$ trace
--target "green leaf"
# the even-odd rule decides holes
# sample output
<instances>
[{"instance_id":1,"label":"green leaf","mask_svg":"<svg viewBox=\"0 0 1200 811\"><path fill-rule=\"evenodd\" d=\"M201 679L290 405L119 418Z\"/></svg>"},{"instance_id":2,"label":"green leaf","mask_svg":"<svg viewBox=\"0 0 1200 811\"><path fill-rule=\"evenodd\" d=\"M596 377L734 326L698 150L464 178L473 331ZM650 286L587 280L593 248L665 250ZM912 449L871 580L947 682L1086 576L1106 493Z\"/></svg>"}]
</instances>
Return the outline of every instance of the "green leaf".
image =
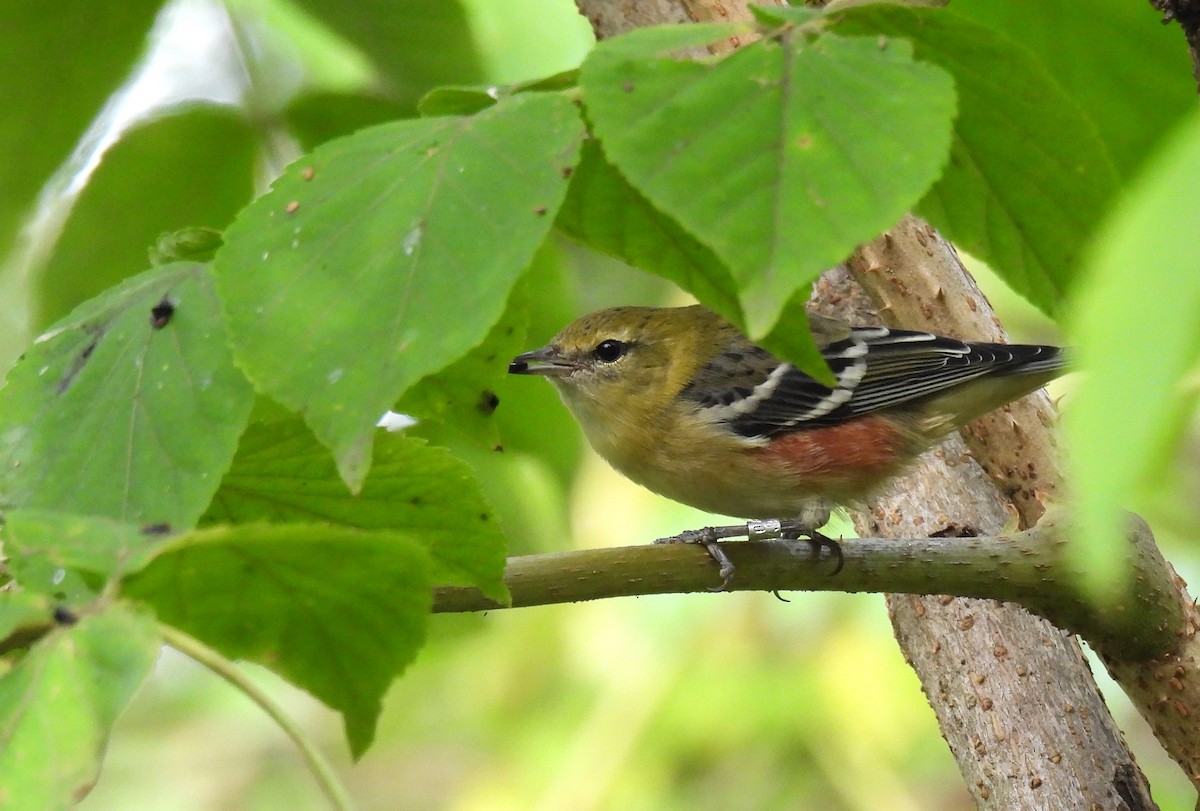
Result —
<instances>
[{"instance_id":1,"label":"green leaf","mask_svg":"<svg viewBox=\"0 0 1200 811\"><path fill-rule=\"evenodd\" d=\"M359 495L348 494L328 454L298 419L293 421L251 425L247 430L232 468L225 478L203 522L214 523L325 521L336 526L372 530L405 530L429 551L433 561L432 576L439 585L473 585L498 600L508 599L502 577L505 564L505 540L468 466L440 448L428 446L422 441L397 434L383 435L377 443L377 460Z\"/></svg>"},{"instance_id":2,"label":"green leaf","mask_svg":"<svg viewBox=\"0 0 1200 811\"><path fill-rule=\"evenodd\" d=\"M45 595L7 590L0 592L0 655L8 654L12 651L26 647L42 637L54 627L53 613L55 607Z\"/></svg>"},{"instance_id":3,"label":"green leaf","mask_svg":"<svg viewBox=\"0 0 1200 811\"><path fill-rule=\"evenodd\" d=\"M1194 374L1200 349L1200 260L1195 249L1196 225L1200 220L1200 116L1194 115L1133 185L1112 218L1099 231L1083 275L1069 304L1069 333L1077 345L1076 360L1083 374L1065 421L1072 475L1070 479L1079 512L1076 552L1092 577L1088 584L1097 598L1110 599L1125 576L1121 508L1141 494L1162 488L1174 440L1194 406L1198 394ZM1191 369L1191 383L1183 380Z\"/></svg>"},{"instance_id":4,"label":"green leaf","mask_svg":"<svg viewBox=\"0 0 1200 811\"><path fill-rule=\"evenodd\" d=\"M418 111L423 117L472 115L495 105L498 95L485 86L442 86L434 89L421 98L418 104Z\"/></svg>"},{"instance_id":5,"label":"green leaf","mask_svg":"<svg viewBox=\"0 0 1200 811\"><path fill-rule=\"evenodd\" d=\"M1179 26L1162 24L1161 16L1140 3L1123 0L1090 0L1083 15L1075 4L1055 2L1015 3L1010 0L955 0L953 11L1002 33L1034 54L1097 128L1122 176L1132 177L1176 124L1196 108L1196 86L1186 48L1181 44Z\"/></svg>"},{"instance_id":6,"label":"green leaf","mask_svg":"<svg viewBox=\"0 0 1200 811\"><path fill-rule=\"evenodd\" d=\"M446 86L433 89L418 102L418 110L422 116L470 115L492 106L498 101L516 94L529 91L548 92L570 90L578 85L578 69L573 69L530 81L499 85Z\"/></svg>"},{"instance_id":7,"label":"green leaf","mask_svg":"<svg viewBox=\"0 0 1200 811\"><path fill-rule=\"evenodd\" d=\"M768 335L758 342L777 356L789 360L801 370L830 387L836 386L838 381L823 356L812 335L806 306L811 294L811 285L805 285L795 294L784 309L779 320Z\"/></svg>"},{"instance_id":8,"label":"green leaf","mask_svg":"<svg viewBox=\"0 0 1200 811\"><path fill-rule=\"evenodd\" d=\"M408 431L428 436L432 432L431 441L451 448L456 456L472 465L493 503L505 511L504 525L510 544L519 542L520 520L512 521L511 516L528 514L522 507L501 503L521 499L523 490L538 488L530 482L529 469L543 463L551 467L558 482L565 488L574 480L584 447L577 423L566 410L553 386L506 373L511 357L500 359L506 372L497 383L496 392L500 400L495 417L503 443L504 452L478 451L444 430L438 437L439 424L423 423ZM527 340L519 351L532 350L580 315L564 272L567 261L565 241L555 239L544 242L521 283L536 294L530 297L528 315L530 321ZM551 496L542 493L529 499L540 506L551 500L558 509L563 503L561 492ZM505 479L504 485L498 487L493 484L498 479Z\"/></svg>"},{"instance_id":9,"label":"green leaf","mask_svg":"<svg viewBox=\"0 0 1200 811\"><path fill-rule=\"evenodd\" d=\"M703 304L734 323L742 324L743 320L736 287L728 269L714 254L673 220L652 206L606 159L597 143L590 139L584 144L580 161L573 174L566 198L556 221L556 227L569 237L593 249L665 278L691 293Z\"/></svg>"},{"instance_id":10,"label":"green leaf","mask_svg":"<svg viewBox=\"0 0 1200 811\"><path fill-rule=\"evenodd\" d=\"M231 459L253 401L253 391L232 362L208 268L202 265L180 263L146 272L86 303L42 336L10 372L0 394L0 491L5 509L36 508L105 516L137 524L167 523L175 527L190 527L206 507Z\"/></svg>"},{"instance_id":11,"label":"green leaf","mask_svg":"<svg viewBox=\"0 0 1200 811\"><path fill-rule=\"evenodd\" d=\"M245 121L226 111L204 108L146 123L127 133L106 155L76 203L47 263L34 285L38 307L36 328L41 329L73 308L147 266L147 252L163 233L189 227L224 228L253 195L257 139ZM200 256L187 256L187 261L207 261Z\"/></svg>"},{"instance_id":12,"label":"green leaf","mask_svg":"<svg viewBox=\"0 0 1200 811\"><path fill-rule=\"evenodd\" d=\"M317 146L335 138L349 135L360 130L411 115L410 105L403 104L368 93L307 92L299 96L290 104L285 112L288 131L294 134L305 151L310 151Z\"/></svg>"},{"instance_id":13,"label":"green leaf","mask_svg":"<svg viewBox=\"0 0 1200 811\"><path fill-rule=\"evenodd\" d=\"M0 676L0 808L45 811L72 808L89 792L97 776L100 761L112 724L149 673L158 655L159 643L153 618L125 607L111 606L102 613L84 618L73 626L57 628L35 645L12 669Z\"/></svg>"},{"instance_id":14,"label":"green leaf","mask_svg":"<svg viewBox=\"0 0 1200 811\"><path fill-rule=\"evenodd\" d=\"M461 4L455 0L408 0L401 6L390 0L357 0L351 5L335 0L293 0L296 4L367 55L380 73L384 90L399 101L412 105L425 92L438 85L473 82L482 78L482 71L469 22Z\"/></svg>"},{"instance_id":15,"label":"green leaf","mask_svg":"<svg viewBox=\"0 0 1200 811\"><path fill-rule=\"evenodd\" d=\"M303 415L319 439L334 451L340 474L354 490L360 487L369 467L376 420L415 382L453 362L482 341L503 311L510 292L548 230L567 187L566 177L576 161L583 128L576 107L562 95L522 94L469 118L422 119L382 125L324 145L289 168L269 192L245 210L226 234L226 243L216 258L216 272L239 362L259 389Z\"/></svg>"},{"instance_id":16,"label":"green leaf","mask_svg":"<svg viewBox=\"0 0 1200 811\"><path fill-rule=\"evenodd\" d=\"M507 373L508 362L525 348L532 292L526 276L514 288L505 312L480 345L446 368L422 380L409 390L396 406L395 410L422 420L435 420L486 448L496 448L500 443L500 436L494 415L500 403L496 390L498 383Z\"/></svg>"},{"instance_id":17,"label":"green leaf","mask_svg":"<svg viewBox=\"0 0 1200 811\"><path fill-rule=\"evenodd\" d=\"M1049 315L1057 310L1085 243L1116 191L1116 173L1093 124L1033 55L1004 36L945 10L921 10L876 6L851 15L844 28L854 32L877 31L887 35L912 38L917 58L938 64L954 76L960 104L950 161L942 178L919 205L918 210L959 246L983 259L1017 291Z\"/></svg>"},{"instance_id":18,"label":"green leaf","mask_svg":"<svg viewBox=\"0 0 1200 811\"><path fill-rule=\"evenodd\" d=\"M215 229L204 227L189 227L161 234L149 251L149 256L152 266L156 267L178 261L210 262L223 242L223 234Z\"/></svg>"},{"instance_id":19,"label":"green leaf","mask_svg":"<svg viewBox=\"0 0 1200 811\"><path fill-rule=\"evenodd\" d=\"M645 29L601 43L583 64L581 81L588 112L608 158L653 204L678 221L733 270L751 337L766 335L794 294L858 245L896 222L935 181L947 157L954 106L953 82L941 69L913 61L907 43L823 36L814 40L795 30L744 47L719 62L644 57L646 46L669 41L662 30Z\"/></svg>"},{"instance_id":20,"label":"green leaf","mask_svg":"<svg viewBox=\"0 0 1200 811\"><path fill-rule=\"evenodd\" d=\"M776 28L788 25L805 25L824 17L825 13L823 9L814 7L781 7L761 5L752 5L748 8L758 23L772 28Z\"/></svg>"},{"instance_id":21,"label":"green leaf","mask_svg":"<svg viewBox=\"0 0 1200 811\"><path fill-rule=\"evenodd\" d=\"M222 527L193 532L170 542L146 568L125 580L124 595L152 604L160 619L203 641L229 658L244 659L265 665L343 714L351 750L357 758L372 742L383 693L394 678L412 661L423 641L425 624L431 601L428 555L405 533L298 525Z\"/></svg>"},{"instance_id":22,"label":"green leaf","mask_svg":"<svg viewBox=\"0 0 1200 811\"><path fill-rule=\"evenodd\" d=\"M745 324L735 285L727 267L709 250L671 219L658 211L636 191L604 157L596 141L587 141L556 224L565 235L597 251L619 259L667 279L693 294L702 304L745 330ZM807 284L795 297L796 306L786 311L771 333L759 341L764 347L798 365L801 369L831 385L836 382L810 335L802 303L809 297Z\"/></svg>"},{"instance_id":23,"label":"green leaf","mask_svg":"<svg viewBox=\"0 0 1200 811\"><path fill-rule=\"evenodd\" d=\"M161 527L140 528L131 525L101 518L35 510L15 510L6 513L3 531L4 550L16 580L24 589L56 596L74 602L95 596L104 583L126 571L140 568L153 554L155 547L162 543Z\"/></svg>"},{"instance_id":24,"label":"green leaf","mask_svg":"<svg viewBox=\"0 0 1200 811\"><path fill-rule=\"evenodd\" d=\"M66 158L104 103L125 78L143 51L145 37L163 0L135 0L119 3L96 3L91 0L66 0L49 4L19 0L0 3L0 109L5 110L0 125L0 180L0 263L8 254L20 220L32 207L39 189Z\"/></svg>"},{"instance_id":25,"label":"green leaf","mask_svg":"<svg viewBox=\"0 0 1200 811\"><path fill-rule=\"evenodd\" d=\"M754 32L754 26L748 23L704 23L700 24L674 25L641 28L620 36L608 39L599 44L590 54L580 70L580 81L584 83L583 74L589 69L586 64L596 58L597 50L603 49L609 58L620 55L632 60L640 60L672 57L680 59L708 54L706 47L730 38Z\"/></svg>"}]
</instances>

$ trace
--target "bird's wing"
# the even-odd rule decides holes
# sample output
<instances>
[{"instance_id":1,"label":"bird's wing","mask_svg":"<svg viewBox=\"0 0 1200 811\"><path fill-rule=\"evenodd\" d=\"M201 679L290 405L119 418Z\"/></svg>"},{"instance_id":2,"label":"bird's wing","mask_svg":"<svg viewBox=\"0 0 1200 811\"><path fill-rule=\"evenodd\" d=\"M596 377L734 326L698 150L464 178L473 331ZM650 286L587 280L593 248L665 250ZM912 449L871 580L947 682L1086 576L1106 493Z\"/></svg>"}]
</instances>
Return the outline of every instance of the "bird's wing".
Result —
<instances>
[{"instance_id":1,"label":"bird's wing","mask_svg":"<svg viewBox=\"0 0 1200 811\"><path fill-rule=\"evenodd\" d=\"M1057 347L964 342L927 333L875 327L857 327L821 349L838 383L832 389L746 340L717 355L697 374L682 396L695 402L710 420L727 423L736 434L749 437L768 436L842 422L854 417L933 395L986 375L1034 374L1062 368L1061 352Z\"/></svg>"}]
</instances>

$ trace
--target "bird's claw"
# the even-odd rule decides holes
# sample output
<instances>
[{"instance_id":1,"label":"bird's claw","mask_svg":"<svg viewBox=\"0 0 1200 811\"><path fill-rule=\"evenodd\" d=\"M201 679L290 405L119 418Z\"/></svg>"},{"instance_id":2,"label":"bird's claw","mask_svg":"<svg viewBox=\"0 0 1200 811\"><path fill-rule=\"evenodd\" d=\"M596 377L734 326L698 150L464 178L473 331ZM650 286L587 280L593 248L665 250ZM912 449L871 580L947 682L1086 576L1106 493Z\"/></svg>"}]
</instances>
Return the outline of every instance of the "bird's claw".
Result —
<instances>
[{"instance_id":1,"label":"bird's claw","mask_svg":"<svg viewBox=\"0 0 1200 811\"><path fill-rule=\"evenodd\" d=\"M762 540L779 538L791 540L805 539L811 543L814 559L819 559L821 548L828 548L838 561L830 577L837 574L844 568L844 555L838 542L794 520L767 519L748 522L744 525L709 527L681 532L677 535L657 539L653 543L660 544L684 543L703 545L715 562L719 565L720 585L709 590L716 592L728 591L736 568L720 544L720 540L735 537L745 537L751 540Z\"/></svg>"},{"instance_id":2,"label":"bird's claw","mask_svg":"<svg viewBox=\"0 0 1200 811\"><path fill-rule=\"evenodd\" d=\"M716 592L728 590L735 568L718 541L724 537L734 537L725 532L729 527L707 527L695 530L687 530L677 535L656 539L654 544L672 544L679 543L703 545L715 562L719 565L720 585L709 590Z\"/></svg>"},{"instance_id":3,"label":"bird's claw","mask_svg":"<svg viewBox=\"0 0 1200 811\"><path fill-rule=\"evenodd\" d=\"M826 547L836 559L836 566L829 576L836 576L844 567L845 561L843 552L839 542L815 530L796 525L792 527L784 529L780 537L790 540L807 540L812 546L813 559L819 559L821 549ZM796 522L781 522L785 524Z\"/></svg>"}]
</instances>

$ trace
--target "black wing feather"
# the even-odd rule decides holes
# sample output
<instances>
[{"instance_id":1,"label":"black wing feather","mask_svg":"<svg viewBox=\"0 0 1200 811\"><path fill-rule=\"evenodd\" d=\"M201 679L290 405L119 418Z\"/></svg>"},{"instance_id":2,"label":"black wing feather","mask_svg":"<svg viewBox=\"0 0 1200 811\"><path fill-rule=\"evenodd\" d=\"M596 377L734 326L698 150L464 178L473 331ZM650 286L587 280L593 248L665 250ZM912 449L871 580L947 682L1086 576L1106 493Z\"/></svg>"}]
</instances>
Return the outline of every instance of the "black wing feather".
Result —
<instances>
[{"instance_id":1,"label":"black wing feather","mask_svg":"<svg viewBox=\"0 0 1200 811\"><path fill-rule=\"evenodd\" d=\"M1031 374L1061 368L1063 361L1059 348L1046 346L969 343L921 332L875 328L854 328L848 337L821 348L840 384L832 389L750 343L717 357L702 369L683 394L742 437L761 437L836 424L861 415L939 393L985 375Z\"/></svg>"}]
</instances>

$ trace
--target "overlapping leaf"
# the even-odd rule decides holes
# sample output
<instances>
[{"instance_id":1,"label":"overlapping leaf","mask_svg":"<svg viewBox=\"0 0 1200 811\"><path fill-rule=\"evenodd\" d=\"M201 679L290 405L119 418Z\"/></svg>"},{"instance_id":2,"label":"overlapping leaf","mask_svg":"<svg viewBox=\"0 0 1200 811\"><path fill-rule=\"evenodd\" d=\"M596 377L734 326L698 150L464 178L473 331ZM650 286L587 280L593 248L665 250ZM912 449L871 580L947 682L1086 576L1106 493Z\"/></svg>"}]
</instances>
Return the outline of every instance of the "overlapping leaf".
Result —
<instances>
[{"instance_id":1,"label":"overlapping leaf","mask_svg":"<svg viewBox=\"0 0 1200 811\"><path fill-rule=\"evenodd\" d=\"M268 193L247 209L226 234L226 244L217 257L218 279L240 363L259 388L302 414L319 439L334 451L342 477L354 488L360 487L368 469L375 422L414 382L454 361L482 340L503 311L510 290L548 230L565 191L584 130L578 112L567 98L554 94L522 94L468 118L436 118L381 125L325 145L292 166Z\"/></svg>"},{"instance_id":2,"label":"overlapping leaf","mask_svg":"<svg viewBox=\"0 0 1200 811\"><path fill-rule=\"evenodd\" d=\"M0 258L7 257L21 217L31 211L39 189L70 152L105 102L131 71L143 47L144 39L162 5L162 0L132 0L124 3L98 4L88 0L66 0L52 4L10 2L0 3L0 107L6 112L0 120L0 153L6 156L0 168Z\"/></svg>"},{"instance_id":3,"label":"overlapping leaf","mask_svg":"<svg viewBox=\"0 0 1200 811\"><path fill-rule=\"evenodd\" d=\"M1072 106L1080 108L1097 129L1122 177L1132 177L1179 121L1195 109L1196 87L1186 47L1180 47L1178 26L1166 25L1155 11L1125 0L1090 0L1083 15L1074 4L1053 2L1015 3L1010 0L971 0L950 5L954 14L961 15L1001 33L1033 54L1071 97Z\"/></svg>"},{"instance_id":4,"label":"overlapping leaf","mask_svg":"<svg viewBox=\"0 0 1200 811\"><path fill-rule=\"evenodd\" d=\"M53 624L54 603L45 595L28 592L9 591L0 592L0 654L6 654L12 650L24 648L47 633Z\"/></svg>"},{"instance_id":5,"label":"overlapping leaf","mask_svg":"<svg viewBox=\"0 0 1200 811\"><path fill-rule=\"evenodd\" d=\"M595 141L587 141L555 225L567 235L593 249L670 280L697 297L700 302L734 322L741 323L741 309L730 271L713 253L673 220L651 205L608 161Z\"/></svg>"},{"instance_id":6,"label":"overlapping leaf","mask_svg":"<svg viewBox=\"0 0 1200 811\"><path fill-rule=\"evenodd\" d=\"M223 228L252 197L258 137L243 119L228 111L196 109L143 124L129 132L108 152L84 189L34 286L39 309L37 321L41 326L64 316L75 306L146 267L147 249L165 232L188 227ZM197 184L202 178L204 194L197 194Z\"/></svg>"},{"instance_id":7,"label":"overlapping leaf","mask_svg":"<svg viewBox=\"0 0 1200 811\"><path fill-rule=\"evenodd\" d=\"M448 367L420 381L396 404L396 410L422 420L434 420L490 450L501 443L494 413L501 403L495 391L498 383L507 373L507 365L514 356L525 349L530 300L533 293L527 280L523 278L513 290L505 312L482 342Z\"/></svg>"},{"instance_id":8,"label":"overlapping leaf","mask_svg":"<svg viewBox=\"0 0 1200 811\"><path fill-rule=\"evenodd\" d=\"M35 510L17 510L6 512L2 536L7 563L19 584L27 591L53 595L72 603L95 595L109 579L141 567L153 555L155 548L162 543L165 526L141 528L109 519Z\"/></svg>"},{"instance_id":9,"label":"overlapping leaf","mask_svg":"<svg viewBox=\"0 0 1200 811\"><path fill-rule=\"evenodd\" d=\"M473 585L500 601L508 597L502 579L505 562L505 540L468 466L444 450L401 435L385 435L378 440L375 464L359 495L349 493L339 478L330 456L298 419L287 421L250 425L234 462L205 519L207 523L326 521L335 526L375 530L403 530L428 549L433 561L431 575L438 584Z\"/></svg>"},{"instance_id":10,"label":"overlapping leaf","mask_svg":"<svg viewBox=\"0 0 1200 811\"><path fill-rule=\"evenodd\" d=\"M588 112L606 154L628 180L657 207L678 221L733 271L750 334L758 338L768 332L794 294L863 241L891 225L922 196L938 176L948 154L955 96L951 79L937 67L914 61L906 42L824 36L814 38L792 29L748 46L717 62L677 58L677 50L702 43L708 26L680 26L661 29L644 29L601 43L582 66L581 83Z\"/></svg>"},{"instance_id":11,"label":"overlapping leaf","mask_svg":"<svg viewBox=\"0 0 1200 811\"><path fill-rule=\"evenodd\" d=\"M431 598L428 554L406 534L297 524L222 527L194 532L171 542L147 567L126 580L123 594L152 604L160 619L192 635L231 658L251 660L267 666L343 714L351 750L357 757L371 744L384 690L414 657L422 642Z\"/></svg>"},{"instance_id":12,"label":"overlapping leaf","mask_svg":"<svg viewBox=\"0 0 1200 811\"><path fill-rule=\"evenodd\" d=\"M939 65L954 76L960 102L950 160L941 179L917 208L959 246L986 260L1011 286L1044 311L1053 314L1069 284L1082 248L1116 191L1116 173L1094 125L1072 99L1030 53L1002 35L944 9L906 9L898 7L874 7L851 14L839 30L879 32L912 40L916 57ZM908 102L918 110L923 100L913 97Z\"/></svg>"}]
</instances>

